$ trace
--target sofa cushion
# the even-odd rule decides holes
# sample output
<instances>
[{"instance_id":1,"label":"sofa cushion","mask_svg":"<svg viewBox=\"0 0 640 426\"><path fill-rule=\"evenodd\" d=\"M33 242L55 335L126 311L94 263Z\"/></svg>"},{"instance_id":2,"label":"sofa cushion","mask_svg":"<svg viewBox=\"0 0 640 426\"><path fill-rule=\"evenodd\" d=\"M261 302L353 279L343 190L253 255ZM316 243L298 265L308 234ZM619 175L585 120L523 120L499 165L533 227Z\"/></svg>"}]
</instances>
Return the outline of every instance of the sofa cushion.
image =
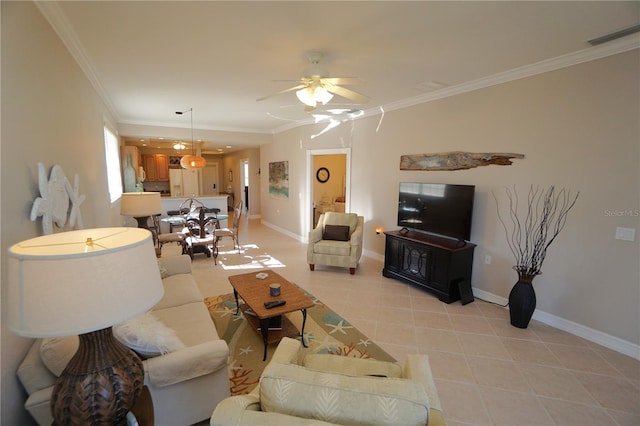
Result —
<instances>
[{"instance_id":1,"label":"sofa cushion","mask_svg":"<svg viewBox=\"0 0 640 426\"><path fill-rule=\"evenodd\" d=\"M162 280L164 291L163 297L152 309L154 310L181 305L194 302L203 302L203 297L199 290L194 278L191 274L178 274L174 275L170 275Z\"/></svg>"},{"instance_id":2,"label":"sofa cushion","mask_svg":"<svg viewBox=\"0 0 640 426\"><path fill-rule=\"evenodd\" d=\"M344 425L383 424L424 425L428 422L429 402L425 389L421 383L406 379L367 377L358 377L314 371L298 365L272 362L265 368L260 381L260 403L263 411L280 413L299 417L316 419Z\"/></svg>"},{"instance_id":3,"label":"sofa cushion","mask_svg":"<svg viewBox=\"0 0 640 426\"><path fill-rule=\"evenodd\" d=\"M133 350L143 358L147 358L161 355L183 349L185 345L176 334L174 330L167 326L155 316L151 313L147 312L113 327L114 336L123 344Z\"/></svg>"},{"instance_id":4,"label":"sofa cushion","mask_svg":"<svg viewBox=\"0 0 640 426\"><path fill-rule=\"evenodd\" d=\"M74 335L74 336L53 337L43 339L40 348L40 357L47 368L56 376L60 376L60 375L68 363L77 351L79 346L79 337Z\"/></svg>"},{"instance_id":5,"label":"sofa cushion","mask_svg":"<svg viewBox=\"0 0 640 426\"><path fill-rule=\"evenodd\" d=\"M402 378L402 367L397 363L381 361L370 359L355 358L343 356L336 356L324 354L307 354L303 361L303 366L311 370L355 376L371 376L397 378Z\"/></svg>"},{"instance_id":6,"label":"sofa cushion","mask_svg":"<svg viewBox=\"0 0 640 426\"><path fill-rule=\"evenodd\" d=\"M323 240L327 240L348 241L349 239L349 226L345 225L325 225L323 235Z\"/></svg>"},{"instance_id":7,"label":"sofa cushion","mask_svg":"<svg viewBox=\"0 0 640 426\"><path fill-rule=\"evenodd\" d=\"M218 340L219 338L214 324L204 302L195 302L174 307L153 311L154 315L158 318L168 327L175 331L177 336L189 347L213 340Z\"/></svg>"},{"instance_id":8,"label":"sofa cushion","mask_svg":"<svg viewBox=\"0 0 640 426\"><path fill-rule=\"evenodd\" d=\"M347 241L325 240L321 240L313 245L313 252L316 254L320 254L342 256L350 256L351 250L351 244Z\"/></svg>"}]
</instances>

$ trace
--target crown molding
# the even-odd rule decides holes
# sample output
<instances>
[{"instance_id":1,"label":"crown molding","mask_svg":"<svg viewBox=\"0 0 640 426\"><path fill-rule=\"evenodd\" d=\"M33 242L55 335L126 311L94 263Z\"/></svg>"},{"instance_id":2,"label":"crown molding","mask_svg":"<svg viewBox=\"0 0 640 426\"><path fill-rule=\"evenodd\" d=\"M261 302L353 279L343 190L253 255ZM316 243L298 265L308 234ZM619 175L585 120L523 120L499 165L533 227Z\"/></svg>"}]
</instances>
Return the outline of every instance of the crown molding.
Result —
<instances>
[{"instance_id":1,"label":"crown molding","mask_svg":"<svg viewBox=\"0 0 640 426\"><path fill-rule=\"evenodd\" d=\"M444 88L425 94L390 103L383 106L384 111L392 111L461 94L536 75L572 66L640 48L640 34L635 34L612 42L563 55L506 71L457 85ZM363 117L377 114L381 111L377 108L366 111Z\"/></svg>"},{"instance_id":2,"label":"crown molding","mask_svg":"<svg viewBox=\"0 0 640 426\"><path fill-rule=\"evenodd\" d=\"M62 11L57 1L52 1L36 0L34 3L65 45L72 56L75 60L105 104L110 113L117 122L121 121L119 115L108 93L101 84L100 80L75 32Z\"/></svg>"}]
</instances>

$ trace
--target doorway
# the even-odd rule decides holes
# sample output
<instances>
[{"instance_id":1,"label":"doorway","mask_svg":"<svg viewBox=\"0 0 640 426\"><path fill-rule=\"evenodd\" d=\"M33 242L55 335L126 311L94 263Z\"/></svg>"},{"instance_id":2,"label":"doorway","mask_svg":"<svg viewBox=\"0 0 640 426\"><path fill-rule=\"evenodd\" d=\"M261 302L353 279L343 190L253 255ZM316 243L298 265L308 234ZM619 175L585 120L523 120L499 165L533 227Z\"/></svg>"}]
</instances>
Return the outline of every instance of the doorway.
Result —
<instances>
[{"instance_id":1,"label":"doorway","mask_svg":"<svg viewBox=\"0 0 640 426\"><path fill-rule=\"evenodd\" d=\"M309 231L314 227L320 210L334 211L337 204L340 211L350 212L350 164L351 148L342 149L334 149L312 150L307 151L307 194L305 216L309 219L304 221L304 235L308 235ZM317 202L323 203L321 207Z\"/></svg>"},{"instance_id":2,"label":"doorway","mask_svg":"<svg viewBox=\"0 0 640 426\"><path fill-rule=\"evenodd\" d=\"M242 159L241 162L241 186L243 206L248 215L249 212L249 162L247 159Z\"/></svg>"}]
</instances>

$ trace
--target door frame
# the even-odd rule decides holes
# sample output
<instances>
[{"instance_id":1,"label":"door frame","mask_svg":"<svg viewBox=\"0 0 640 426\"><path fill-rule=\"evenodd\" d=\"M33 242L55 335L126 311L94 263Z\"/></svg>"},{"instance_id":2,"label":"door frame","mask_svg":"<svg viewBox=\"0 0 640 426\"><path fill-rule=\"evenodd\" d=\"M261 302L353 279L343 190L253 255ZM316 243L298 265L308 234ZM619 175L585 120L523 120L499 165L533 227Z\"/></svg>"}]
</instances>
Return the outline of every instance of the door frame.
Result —
<instances>
[{"instance_id":1,"label":"door frame","mask_svg":"<svg viewBox=\"0 0 640 426\"><path fill-rule=\"evenodd\" d=\"M314 160L314 156L319 155L327 155L340 154L345 155L346 176L345 177L345 212L350 212L350 197L351 167L351 148L336 148L334 149L323 149L307 150L306 173L307 178L306 185L306 198L304 212L303 229L303 240L308 243L308 235L311 229L311 218L313 211L313 201L314 197L313 190L313 184L315 177L315 173L313 169Z\"/></svg>"},{"instance_id":2,"label":"door frame","mask_svg":"<svg viewBox=\"0 0 640 426\"><path fill-rule=\"evenodd\" d=\"M250 176L248 175L248 171L250 167L250 163L249 158L242 158L239 163L240 165L240 192L242 204L242 208L246 213L249 217L249 212L251 208L251 203L249 203L245 196L245 180L247 183L249 199L251 194L251 187ZM246 163L247 175L245 175L245 165ZM249 204L249 208L247 210L246 205Z\"/></svg>"}]
</instances>

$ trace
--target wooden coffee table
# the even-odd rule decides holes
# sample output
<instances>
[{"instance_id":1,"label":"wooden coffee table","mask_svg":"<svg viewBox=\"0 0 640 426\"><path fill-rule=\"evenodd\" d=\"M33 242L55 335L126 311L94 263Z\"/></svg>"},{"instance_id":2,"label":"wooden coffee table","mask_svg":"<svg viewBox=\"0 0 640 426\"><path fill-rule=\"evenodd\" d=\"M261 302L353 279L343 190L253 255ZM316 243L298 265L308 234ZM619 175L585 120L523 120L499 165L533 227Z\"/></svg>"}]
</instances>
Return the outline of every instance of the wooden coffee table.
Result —
<instances>
[{"instance_id":1,"label":"wooden coffee table","mask_svg":"<svg viewBox=\"0 0 640 426\"><path fill-rule=\"evenodd\" d=\"M268 344L278 342L285 336L290 337L299 333L296 328L284 314L300 310L303 316L302 327L300 331L302 345L306 347L304 339L304 329L306 321L306 310L314 305L313 301L308 297L297 287L272 270L262 270L249 273L230 276L228 278L233 288L237 307L236 316L240 311L241 307L239 301L239 297L243 299L245 304L242 310L249 324L263 336L264 348L263 362L266 358ZM278 282L281 286L281 294L276 297L271 297L269 285ZM265 308L264 303L273 300L285 300L287 304L269 309ZM266 278L260 279L255 276L260 273L269 274ZM274 323L278 325L275 330L270 328ZM255 315L247 313L247 309L251 310Z\"/></svg>"}]
</instances>

